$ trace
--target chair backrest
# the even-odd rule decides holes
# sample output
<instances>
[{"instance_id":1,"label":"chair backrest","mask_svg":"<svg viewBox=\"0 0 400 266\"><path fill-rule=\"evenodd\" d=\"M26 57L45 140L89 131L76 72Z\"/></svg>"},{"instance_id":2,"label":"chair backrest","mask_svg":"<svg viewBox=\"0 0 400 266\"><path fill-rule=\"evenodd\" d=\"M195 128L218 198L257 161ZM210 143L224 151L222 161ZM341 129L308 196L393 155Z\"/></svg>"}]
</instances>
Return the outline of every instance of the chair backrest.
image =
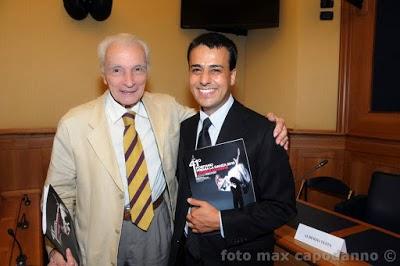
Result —
<instances>
[{"instance_id":1,"label":"chair backrest","mask_svg":"<svg viewBox=\"0 0 400 266\"><path fill-rule=\"evenodd\" d=\"M352 190L342 181L336 178L328 176L319 176L303 180L298 194L297 199L299 199L304 190L304 200L307 201L307 189L313 189L323 193L327 194L346 199L350 198L352 194Z\"/></svg>"},{"instance_id":2,"label":"chair backrest","mask_svg":"<svg viewBox=\"0 0 400 266\"><path fill-rule=\"evenodd\" d=\"M366 212L365 217L367 222L368 222L395 232L400 233L400 174L392 174L380 172L374 172L370 184L366 206Z\"/></svg>"}]
</instances>

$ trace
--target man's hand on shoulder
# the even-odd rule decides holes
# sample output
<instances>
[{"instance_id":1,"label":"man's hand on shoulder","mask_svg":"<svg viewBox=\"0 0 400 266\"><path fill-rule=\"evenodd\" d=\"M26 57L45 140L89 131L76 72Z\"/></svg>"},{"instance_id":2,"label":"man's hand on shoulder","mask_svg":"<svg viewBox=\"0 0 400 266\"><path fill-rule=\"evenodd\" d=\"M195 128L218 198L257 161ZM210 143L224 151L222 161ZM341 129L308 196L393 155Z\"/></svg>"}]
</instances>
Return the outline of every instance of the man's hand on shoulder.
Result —
<instances>
[{"instance_id":1,"label":"man's hand on shoulder","mask_svg":"<svg viewBox=\"0 0 400 266\"><path fill-rule=\"evenodd\" d=\"M288 150L289 145L288 132L285 123L284 119L282 118L277 117L275 114L270 112L267 115L268 120L272 122L276 122L276 126L273 132L274 139L275 137L276 139L276 144L281 145L286 150Z\"/></svg>"},{"instance_id":2,"label":"man's hand on shoulder","mask_svg":"<svg viewBox=\"0 0 400 266\"><path fill-rule=\"evenodd\" d=\"M61 253L60 254L57 250L53 249L50 253L49 255L49 259L50 261L48 265L49 266L78 266L78 265L73 256L69 248L66 252L67 260L68 261L65 261Z\"/></svg>"},{"instance_id":3,"label":"man's hand on shoulder","mask_svg":"<svg viewBox=\"0 0 400 266\"><path fill-rule=\"evenodd\" d=\"M186 218L187 218L188 225L194 233L203 233L215 231L220 229L220 225L219 210L214 207L206 201L198 200L192 198L188 198L188 203L193 206L188 214Z\"/></svg>"}]
</instances>

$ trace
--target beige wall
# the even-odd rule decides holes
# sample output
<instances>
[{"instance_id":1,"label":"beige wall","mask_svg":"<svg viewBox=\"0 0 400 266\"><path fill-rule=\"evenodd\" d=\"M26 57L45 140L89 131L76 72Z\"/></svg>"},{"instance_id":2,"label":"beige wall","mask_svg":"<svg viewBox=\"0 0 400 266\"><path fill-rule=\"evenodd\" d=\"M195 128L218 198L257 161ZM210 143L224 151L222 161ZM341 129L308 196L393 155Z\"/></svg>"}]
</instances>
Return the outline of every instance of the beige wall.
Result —
<instances>
[{"instance_id":1,"label":"beige wall","mask_svg":"<svg viewBox=\"0 0 400 266\"><path fill-rule=\"evenodd\" d=\"M138 35L148 42L152 50L150 80L147 88L152 91L172 94L182 103L194 106L186 85L187 81L186 48L191 39L200 33L200 30L181 30L179 24L180 0L137 1L125 0L114 1L112 14L105 22L98 22L89 17L81 21L76 21L69 17L64 10L61 0L1 0L0 5L0 75L1 79L0 114L0 129L9 128L30 128L55 127L60 117L71 107L90 100L101 94L104 89L99 75L96 54L96 45L104 36L120 32L130 32ZM281 27L276 29L254 30L250 32L248 37L230 35L239 47L239 74L235 95L251 107L262 113L273 111L285 117L289 126L299 128L334 129L336 116L337 74L339 19L339 1L335 1L335 21L319 22L319 0L281 0Z\"/></svg>"},{"instance_id":2,"label":"beige wall","mask_svg":"<svg viewBox=\"0 0 400 266\"><path fill-rule=\"evenodd\" d=\"M0 67L1 86L0 109L0 128L26 128L55 127L59 119L69 108L97 97L104 89L99 74L96 53L97 43L107 35L122 32L132 32L147 41L152 50L150 80L147 87L152 91L167 93L176 96L179 101L185 104L194 105L186 85L187 66L185 53L190 40L202 31L196 30L180 30L179 23L180 0L135 1L129 0L114 1L112 14L105 22L98 22L89 17L81 21L76 21L69 17L64 9L62 0L1 0L0 5L0 56L2 65ZM238 45L241 54L245 55L244 44L245 38L232 36ZM239 75L239 81L243 83L244 78Z\"/></svg>"},{"instance_id":3,"label":"beige wall","mask_svg":"<svg viewBox=\"0 0 400 266\"><path fill-rule=\"evenodd\" d=\"M334 1L334 21L319 21L320 0L281 0L280 28L256 30L250 32L246 45L246 68L244 98L246 104L262 113L272 110L285 118L290 127L298 129L314 129L335 130L337 105L340 22L340 1Z\"/></svg>"}]
</instances>

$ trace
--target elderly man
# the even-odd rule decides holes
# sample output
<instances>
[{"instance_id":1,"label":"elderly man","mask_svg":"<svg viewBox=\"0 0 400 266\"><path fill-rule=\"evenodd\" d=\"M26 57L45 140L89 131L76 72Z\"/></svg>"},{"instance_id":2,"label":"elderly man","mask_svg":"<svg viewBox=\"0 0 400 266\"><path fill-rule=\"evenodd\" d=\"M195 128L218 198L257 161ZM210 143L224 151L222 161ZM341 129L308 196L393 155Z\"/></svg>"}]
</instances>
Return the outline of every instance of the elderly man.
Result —
<instances>
[{"instance_id":1,"label":"elderly man","mask_svg":"<svg viewBox=\"0 0 400 266\"><path fill-rule=\"evenodd\" d=\"M71 109L60 121L54 140L52 155L47 178L45 183L53 186L65 203L73 216L83 265L167 265L172 229L172 220L176 203L177 188L176 169L180 122L194 114L194 110L180 105L171 96L145 92L145 87L148 76L148 59L149 49L144 42L129 34L118 34L104 39L98 46L98 52L103 80L109 88L103 95L93 101ZM51 265L66 265L63 256L53 249L49 255ZM276 141L286 143L286 129L281 123L277 130L284 134ZM71 253L67 251L67 264L75 263ZM52 245L47 245L49 251Z\"/></svg>"}]
</instances>

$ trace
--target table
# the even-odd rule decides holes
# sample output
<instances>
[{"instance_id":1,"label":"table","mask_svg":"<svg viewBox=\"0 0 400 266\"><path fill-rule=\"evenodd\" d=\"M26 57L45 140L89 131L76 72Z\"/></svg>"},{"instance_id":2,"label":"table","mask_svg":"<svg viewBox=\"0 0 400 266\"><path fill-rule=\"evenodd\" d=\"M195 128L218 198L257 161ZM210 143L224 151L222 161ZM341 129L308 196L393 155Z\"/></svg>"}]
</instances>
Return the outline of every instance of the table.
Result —
<instances>
[{"instance_id":1,"label":"table","mask_svg":"<svg viewBox=\"0 0 400 266\"><path fill-rule=\"evenodd\" d=\"M300 261L306 261L314 264L321 265L400 265L400 235L335 212L298 199L297 203L298 215L287 224L275 230L276 243L281 248L291 253L294 259ZM345 239L348 254L342 254L340 258L336 258L322 251L294 239L294 237L297 227L300 222L317 229Z\"/></svg>"}]
</instances>

